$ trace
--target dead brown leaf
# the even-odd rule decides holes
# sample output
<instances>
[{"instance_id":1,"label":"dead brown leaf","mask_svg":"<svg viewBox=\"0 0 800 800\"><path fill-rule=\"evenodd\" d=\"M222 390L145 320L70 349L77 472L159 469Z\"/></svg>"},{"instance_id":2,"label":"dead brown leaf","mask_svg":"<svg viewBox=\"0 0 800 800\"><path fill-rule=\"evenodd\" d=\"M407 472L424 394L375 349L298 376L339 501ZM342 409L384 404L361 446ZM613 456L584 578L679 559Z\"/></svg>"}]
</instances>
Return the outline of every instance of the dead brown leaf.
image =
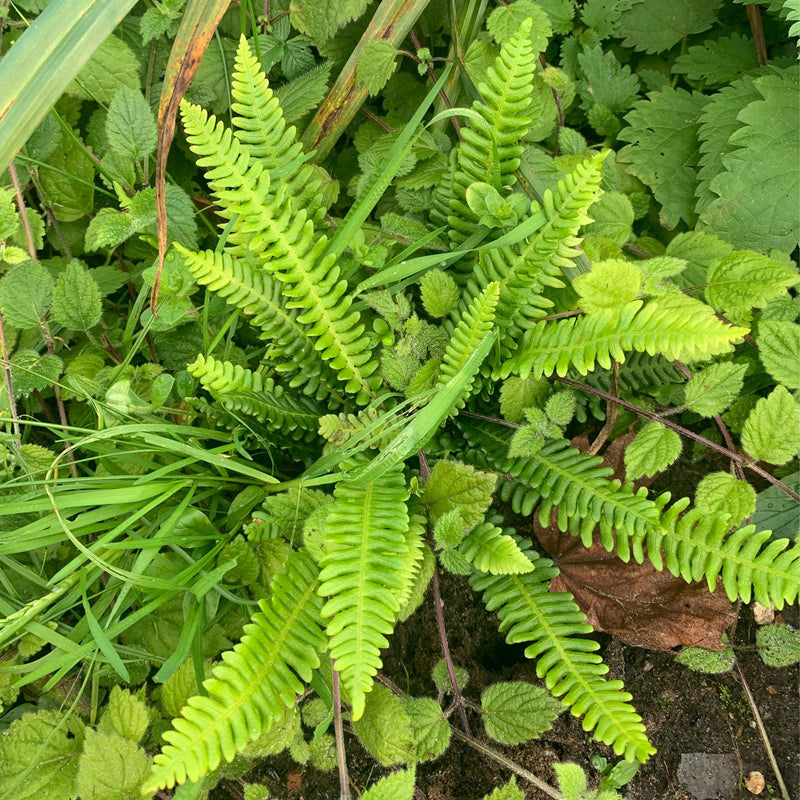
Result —
<instances>
[{"instance_id":1,"label":"dead brown leaf","mask_svg":"<svg viewBox=\"0 0 800 800\"><path fill-rule=\"evenodd\" d=\"M594 629L609 633L629 644L656 650L669 650L680 645L722 649L721 635L735 620L736 612L723 591L709 592L705 584L687 583L666 571L659 572L647 561L640 565L633 562L625 563L597 542L590 548L584 548L579 539L558 530L555 524L543 529L534 518L534 528L541 545L559 568L560 574L551 581L551 592L570 592Z\"/></svg>"}]
</instances>

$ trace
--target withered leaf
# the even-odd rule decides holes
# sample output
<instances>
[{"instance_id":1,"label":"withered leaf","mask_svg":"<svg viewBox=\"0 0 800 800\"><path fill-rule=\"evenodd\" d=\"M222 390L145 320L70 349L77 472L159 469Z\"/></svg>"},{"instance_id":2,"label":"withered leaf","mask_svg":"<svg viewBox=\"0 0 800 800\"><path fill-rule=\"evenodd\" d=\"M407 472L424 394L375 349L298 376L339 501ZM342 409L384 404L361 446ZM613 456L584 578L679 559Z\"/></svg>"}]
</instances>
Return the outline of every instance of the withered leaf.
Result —
<instances>
[{"instance_id":1,"label":"withered leaf","mask_svg":"<svg viewBox=\"0 0 800 800\"><path fill-rule=\"evenodd\" d=\"M647 560L640 565L633 562L625 563L596 541L591 548L584 548L579 539L559 531L554 524L544 529L535 522L535 532L542 546L561 571L551 582L551 592L570 592L594 629L609 633L628 644L658 650L668 650L680 645L722 649L721 635L735 620L736 612L721 588L711 594L705 583L687 583L666 571L658 572Z\"/></svg>"}]
</instances>

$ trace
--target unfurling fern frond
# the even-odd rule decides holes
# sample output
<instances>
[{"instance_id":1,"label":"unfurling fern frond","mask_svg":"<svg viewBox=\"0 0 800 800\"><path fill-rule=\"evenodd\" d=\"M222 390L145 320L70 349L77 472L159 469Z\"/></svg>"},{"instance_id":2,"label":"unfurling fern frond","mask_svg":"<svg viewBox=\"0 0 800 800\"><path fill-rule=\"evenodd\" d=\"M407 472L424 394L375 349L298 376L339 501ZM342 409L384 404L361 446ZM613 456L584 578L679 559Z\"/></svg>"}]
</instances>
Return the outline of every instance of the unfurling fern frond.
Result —
<instances>
[{"instance_id":1,"label":"unfurling fern frond","mask_svg":"<svg viewBox=\"0 0 800 800\"><path fill-rule=\"evenodd\" d=\"M238 365L199 355L193 363L187 366L189 373L200 380L202 384L226 410L247 414L266 424L269 429L287 432L299 431L304 435L314 434L321 409L307 398L288 393L271 379Z\"/></svg>"},{"instance_id":2,"label":"unfurling fern frond","mask_svg":"<svg viewBox=\"0 0 800 800\"><path fill-rule=\"evenodd\" d=\"M475 297L458 322L443 356L437 386L444 387L466 364L468 360L487 336L494 336L493 325L499 294L499 285L494 282L487 285L479 295ZM462 392L459 400L455 405L452 413L463 408L474 382L474 376Z\"/></svg>"},{"instance_id":3,"label":"unfurling fern frond","mask_svg":"<svg viewBox=\"0 0 800 800\"><path fill-rule=\"evenodd\" d=\"M601 677L609 670L595 651L600 648L598 642L580 637L593 631L583 614L567 593L550 593L549 580L559 573L552 562L527 549L528 545L520 539L519 544L531 562L533 570L525 574L497 576L475 573L469 578L473 589L482 593L487 610L496 612L500 621L499 631L505 632L508 644L529 643L525 651L526 658L536 659L537 676L544 679L550 692L561 700L577 716L584 715L583 728L594 733L595 738L613 747L614 751L628 759L646 760L655 750L647 739L641 718L630 703L631 695L625 691L621 681L610 681Z\"/></svg>"},{"instance_id":4,"label":"unfurling fern frond","mask_svg":"<svg viewBox=\"0 0 800 800\"><path fill-rule=\"evenodd\" d=\"M748 331L744 328L728 325L719 320L709 306L680 294L669 294L649 300L644 306L640 300L631 301L622 307L575 318L539 323L526 332L517 354L502 365L500 372L504 378L513 373L525 377L557 374L563 377L571 365L584 376L598 363L604 368L610 368L612 360L624 362L626 350L645 351L652 355L658 353L675 360L700 360L731 351L733 347Z\"/></svg>"},{"instance_id":5,"label":"unfurling fern frond","mask_svg":"<svg viewBox=\"0 0 800 800\"><path fill-rule=\"evenodd\" d=\"M406 504L406 489L401 465L388 470L377 480L360 488L346 479L339 482L324 527L324 554L321 565L319 594L328 599L321 612L328 619L327 632L330 652L345 689L349 693L354 721L359 719L364 711L365 697L381 664L380 651L388 645L387 635L393 630L399 608L399 597L406 589L407 566L404 557L409 520Z\"/></svg>"},{"instance_id":6,"label":"unfurling fern frond","mask_svg":"<svg viewBox=\"0 0 800 800\"><path fill-rule=\"evenodd\" d=\"M287 126L278 100L271 88L258 60L251 51L246 38L242 36L237 51L231 85L234 135L238 138L247 152L259 161L269 174L271 191L275 192L280 185L293 202L296 210L305 209L308 216L319 222L324 214L321 204L320 179L314 179L314 168L307 163L309 156L303 153L302 145L297 141L295 128Z\"/></svg>"},{"instance_id":7,"label":"unfurling fern frond","mask_svg":"<svg viewBox=\"0 0 800 800\"><path fill-rule=\"evenodd\" d=\"M543 316L551 305L551 301L541 296L544 286L563 287L561 279L563 269L572 266L572 260L581 253L577 248L579 229L591 219L586 214L599 195L602 163L608 153L600 153L579 164L574 171L559 182L555 192L545 190L542 206L546 221L540 229L522 244L482 250L472 276L467 283L466 298L473 297L492 281L498 282L500 290L497 317L502 354L505 358L515 349L524 331L532 327L536 318Z\"/></svg>"},{"instance_id":8,"label":"unfurling fern frond","mask_svg":"<svg viewBox=\"0 0 800 800\"><path fill-rule=\"evenodd\" d=\"M317 234L304 209L296 212L283 190L271 195L269 175L258 161L254 161L231 132L200 108L184 102L182 111L187 138L193 151L199 155L198 163L205 168L209 184L220 205L220 216L235 220L228 240L241 252L248 251L259 259L263 269L283 284L283 295L287 309L299 309L298 322L306 327L324 361L328 362L348 392L356 394L359 402L367 402L380 381L377 371L379 362L371 356L370 341L359 313L351 310L352 299L333 256L322 256L328 239Z\"/></svg>"},{"instance_id":9,"label":"unfurling fern frond","mask_svg":"<svg viewBox=\"0 0 800 800\"><path fill-rule=\"evenodd\" d=\"M151 792L189 780L195 781L217 767L223 759L229 761L250 742L266 731L286 706L292 704L319 665L319 656L326 644L320 614L322 602L317 593L318 583L317 567L309 556L301 551L289 555L283 572L273 579L270 599L259 601L260 609L245 628L245 635L234 649L224 654L223 661L214 668L212 677L203 683L207 695L193 696L182 709L181 717L173 720L173 729L163 734L167 743L154 760L153 770L146 789Z\"/></svg>"},{"instance_id":10,"label":"unfurling fern frond","mask_svg":"<svg viewBox=\"0 0 800 800\"><path fill-rule=\"evenodd\" d=\"M650 528L658 523L661 507L657 501L648 498L646 489L641 489L636 493L610 478L614 470L603 465L600 457L586 455L571 447L565 439L547 441L533 458L510 458L507 453L511 437L504 432L463 422L461 426L470 447L467 456L471 462L500 473L500 497L517 513L529 515L538 504L540 523L549 526L551 513L555 509L558 529L580 535L585 547L591 544L594 531L599 527L602 544L610 551L616 546L618 554L626 561L630 556L630 548L639 549Z\"/></svg>"},{"instance_id":11,"label":"unfurling fern frond","mask_svg":"<svg viewBox=\"0 0 800 800\"><path fill-rule=\"evenodd\" d=\"M449 236L459 244L473 232L478 219L466 202L466 189L474 182L491 183L498 191L517 182L514 175L524 148L520 143L533 121L524 115L530 105L533 88L533 78L537 63L529 34L531 24L528 19L502 47L500 55L487 73L487 82L478 86L484 100L473 103L472 110L476 113L462 129L463 141L458 144L457 163L451 189L448 181L438 190L439 194L450 191L448 222L452 229Z\"/></svg>"},{"instance_id":12,"label":"unfurling fern frond","mask_svg":"<svg viewBox=\"0 0 800 800\"><path fill-rule=\"evenodd\" d=\"M749 525L728 534L729 516L722 512L710 514L706 509L694 508L682 514L689 503L688 498L678 501L665 511L658 526L651 527L646 540L648 556L657 569L667 568L671 573L688 581L706 580L710 589L714 590L719 576L730 601L740 598L746 603L753 598L760 603L781 609L785 603L795 603L800 592L800 543L784 538L771 539L771 531L755 531L755 526Z\"/></svg>"}]
</instances>

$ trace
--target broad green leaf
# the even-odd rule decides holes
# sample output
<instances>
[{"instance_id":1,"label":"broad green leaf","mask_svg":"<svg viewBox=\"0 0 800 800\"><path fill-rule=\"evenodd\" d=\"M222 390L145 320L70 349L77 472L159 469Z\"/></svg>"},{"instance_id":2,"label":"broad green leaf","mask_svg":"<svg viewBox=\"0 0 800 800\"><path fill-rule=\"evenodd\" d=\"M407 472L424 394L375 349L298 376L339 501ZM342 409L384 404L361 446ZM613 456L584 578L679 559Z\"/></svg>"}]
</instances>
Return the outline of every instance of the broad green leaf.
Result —
<instances>
[{"instance_id":1,"label":"broad green leaf","mask_svg":"<svg viewBox=\"0 0 800 800\"><path fill-rule=\"evenodd\" d=\"M464 521L458 508L453 508L442 513L434 523L433 532L434 541L438 548L454 547L458 545L464 537L465 529Z\"/></svg>"},{"instance_id":2,"label":"broad green leaf","mask_svg":"<svg viewBox=\"0 0 800 800\"><path fill-rule=\"evenodd\" d=\"M730 517L731 526L739 525L743 520L754 512L756 507L756 492L747 482L739 480L729 472L712 472L705 476L698 484L695 495L695 506L707 509L711 513L720 511L728 513Z\"/></svg>"},{"instance_id":3,"label":"broad green leaf","mask_svg":"<svg viewBox=\"0 0 800 800\"><path fill-rule=\"evenodd\" d=\"M102 309L100 289L84 263L77 259L73 259L58 277L53 293L52 316L59 323L72 330L88 330L97 324L102 314Z\"/></svg>"},{"instance_id":4,"label":"broad green leaf","mask_svg":"<svg viewBox=\"0 0 800 800\"><path fill-rule=\"evenodd\" d=\"M516 780L513 776L510 781L502 787L496 788L489 794L484 796L483 800L526 800L522 791L517 785Z\"/></svg>"},{"instance_id":5,"label":"broad green leaf","mask_svg":"<svg viewBox=\"0 0 800 800\"><path fill-rule=\"evenodd\" d=\"M429 506L429 517L434 522L447 512L453 510L458 510L467 529L471 528L481 522L491 502L497 478L494 474L480 471L469 465L453 461L440 460L434 465L421 498L422 502Z\"/></svg>"},{"instance_id":6,"label":"broad green leaf","mask_svg":"<svg viewBox=\"0 0 800 800\"><path fill-rule=\"evenodd\" d=\"M587 790L587 781L585 772L578 764L567 762L565 763L555 763L552 765L557 777L559 788L566 800L583 800Z\"/></svg>"},{"instance_id":7,"label":"broad green leaf","mask_svg":"<svg viewBox=\"0 0 800 800\"><path fill-rule=\"evenodd\" d=\"M721 0L704 0L700 3L693 0L670 0L666 2L659 0L634 0L619 18L619 27L616 35L624 38L623 45L649 53L663 52L670 49L690 34L700 33L711 27L716 18L716 12Z\"/></svg>"},{"instance_id":8,"label":"broad green leaf","mask_svg":"<svg viewBox=\"0 0 800 800\"><path fill-rule=\"evenodd\" d=\"M303 117L307 111L318 106L325 95L331 71L331 64L327 62L309 70L292 81L283 85L276 90L275 94L279 101L285 120L290 123L295 122Z\"/></svg>"},{"instance_id":9,"label":"broad green leaf","mask_svg":"<svg viewBox=\"0 0 800 800\"><path fill-rule=\"evenodd\" d=\"M677 58L672 68L673 73L684 74L692 81L704 80L707 86L729 83L748 71L758 67L756 49L751 38L740 33L735 33L730 36L706 40L703 44L693 46Z\"/></svg>"},{"instance_id":10,"label":"broad green leaf","mask_svg":"<svg viewBox=\"0 0 800 800\"><path fill-rule=\"evenodd\" d=\"M415 784L415 767L405 770L399 770L381 779L362 795L362 800L413 800Z\"/></svg>"},{"instance_id":11,"label":"broad green leaf","mask_svg":"<svg viewBox=\"0 0 800 800\"><path fill-rule=\"evenodd\" d=\"M634 219L634 211L630 200L626 195L619 192L604 192L599 199L590 208L588 214L594 221L585 227L584 231L588 235L604 237L613 241L619 245L625 244L631 236Z\"/></svg>"},{"instance_id":12,"label":"broad green leaf","mask_svg":"<svg viewBox=\"0 0 800 800\"><path fill-rule=\"evenodd\" d=\"M746 364L738 364L729 362L715 364L694 373L686 386L686 405L698 414L707 417L712 417L722 412L739 396L747 368Z\"/></svg>"},{"instance_id":13,"label":"broad green leaf","mask_svg":"<svg viewBox=\"0 0 800 800\"><path fill-rule=\"evenodd\" d=\"M78 772L77 786L82 800L141 800L142 794L141 787L150 774L151 758L131 740L117 734L107 734L88 730Z\"/></svg>"},{"instance_id":14,"label":"broad green leaf","mask_svg":"<svg viewBox=\"0 0 800 800\"><path fill-rule=\"evenodd\" d=\"M189 657L178 668L163 684L161 688L160 701L162 707L168 718L175 718L180 716L181 709L191 697L198 693L197 681L193 661Z\"/></svg>"},{"instance_id":15,"label":"broad green leaf","mask_svg":"<svg viewBox=\"0 0 800 800\"><path fill-rule=\"evenodd\" d=\"M366 696L364 712L360 719L353 722L353 729L367 750L384 766L407 763L412 759L414 742L410 719L404 710L400 699L384 686L376 684Z\"/></svg>"},{"instance_id":16,"label":"broad green leaf","mask_svg":"<svg viewBox=\"0 0 800 800\"><path fill-rule=\"evenodd\" d=\"M291 0L290 7L292 25L298 30L308 35L317 46L323 44L335 36L338 30L347 23L360 17L369 5L369 0Z\"/></svg>"},{"instance_id":17,"label":"broad green leaf","mask_svg":"<svg viewBox=\"0 0 800 800\"><path fill-rule=\"evenodd\" d=\"M42 188L57 220L61 222L68 222L77 220L91 213L94 206L94 167L91 158L84 150L76 138L65 133L60 144L40 168L40 179Z\"/></svg>"},{"instance_id":18,"label":"broad green leaf","mask_svg":"<svg viewBox=\"0 0 800 800\"><path fill-rule=\"evenodd\" d=\"M621 308L638 296L642 281L642 274L635 264L617 258L593 263L591 271L577 276L573 279L573 287L579 295L578 305L588 313L598 312L608 309Z\"/></svg>"},{"instance_id":19,"label":"broad green leaf","mask_svg":"<svg viewBox=\"0 0 800 800\"><path fill-rule=\"evenodd\" d=\"M504 381L501 389L500 400L501 413L508 422L520 422L523 418L525 409L540 405L547 396L550 390L550 383L547 379L536 380L529 376L525 379L513 377Z\"/></svg>"},{"instance_id":20,"label":"broad green leaf","mask_svg":"<svg viewBox=\"0 0 800 800\"><path fill-rule=\"evenodd\" d=\"M683 288L690 288L705 284L707 272L711 265L728 255L732 252L733 247L716 236L706 231L690 231L676 236L667 246L666 256L681 259L687 262L687 266L678 280L678 284Z\"/></svg>"},{"instance_id":21,"label":"broad green leaf","mask_svg":"<svg viewBox=\"0 0 800 800\"><path fill-rule=\"evenodd\" d=\"M759 323L758 330L759 357L767 370L774 379L791 389L800 389L800 325L795 323L777 320L764 320Z\"/></svg>"},{"instance_id":22,"label":"broad green leaf","mask_svg":"<svg viewBox=\"0 0 800 800\"><path fill-rule=\"evenodd\" d=\"M147 705L140 699L118 685L114 685L111 690L108 701L97 728L98 732L109 735L118 734L138 745L149 726L150 720Z\"/></svg>"},{"instance_id":23,"label":"broad green leaf","mask_svg":"<svg viewBox=\"0 0 800 800\"><path fill-rule=\"evenodd\" d=\"M87 226L85 236L85 246L87 251L93 251L115 247L123 242L136 232L135 220L130 214L110 208L102 208Z\"/></svg>"},{"instance_id":24,"label":"broad green leaf","mask_svg":"<svg viewBox=\"0 0 800 800\"><path fill-rule=\"evenodd\" d=\"M621 65L611 49L605 49L598 44L585 47L577 59L585 80L581 85L580 92L584 107L588 110L594 105L600 105L615 113L621 113L627 111L638 97L639 89L639 78L631 72L627 65Z\"/></svg>"},{"instance_id":25,"label":"broad green leaf","mask_svg":"<svg viewBox=\"0 0 800 800\"><path fill-rule=\"evenodd\" d=\"M789 624L779 624L775 623L759 628L756 633L756 644L760 656L766 665L775 668L787 667L800 661L800 631Z\"/></svg>"},{"instance_id":26,"label":"broad green leaf","mask_svg":"<svg viewBox=\"0 0 800 800\"><path fill-rule=\"evenodd\" d=\"M413 756L415 761L422 762L433 760L442 755L446 750L450 742L450 726L443 713L442 709L435 700L428 698L403 698L400 703L409 719L413 737Z\"/></svg>"},{"instance_id":27,"label":"broad green leaf","mask_svg":"<svg viewBox=\"0 0 800 800\"><path fill-rule=\"evenodd\" d=\"M367 87L370 95L377 95L392 75L397 67L397 51L390 43L381 39L369 42L359 53L356 71L356 79Z\"/></svg>"},{"instance_id":28,"label":"broad green leaf","mask_svg":"<svg viewBox=\"0 0 800 800\"><path fill-rule=\"evenodd\" d=\"M732 252L709 268L705 293L707 302L719 311L744 311L754 308L763 308L770 300L783 295L786 288L800 283L800 277L795 270L762 254L746 250Z\"/></svg>"},{"instance_id":29,"label":"broad green leaf","mask_svg":"<svg viewBox=\"0 0 800 800\"><path fill-rule=\"evenodd\" d=\"M637 262L637 267L642 271L644 278L644 283L642 290L644 294L659 295L669 291L674 291L675 283L665 280L680 275L687 267L687 261L664 255Z\"/></svg>"},{"instance_id":30,"label":"broad green leaf","mask_svg":"<svg viewBox=\"0 0 800 800\"><path fill-rule=\"evenodd\" d=\"M138 90L140 83L139 73L140 64L130 47L116 36L112 35L107 38L96 50L89 61L81 70L73 82L66 88L66 92L87 99L95 100L104 104L111 103L115 95L123 88Z\"/></svg>"},{"instance_id":31,"label":"broad green leaf","mask_svg":"<svg viewBox=\"0 0 800 800\"><path fill-rule=\"evenodd\" d=\"M752 520L758 530L772 530L773 536L794 539L800 534L800 521L797 514L797 502L777 486L770 486L757 494L756 511ZM781 479L782 481L796 492L800 493L800 472L795 472Z\"/></svg>"},{"instance_id":32,"label":"broad green leaf","mask_svg":"<svg viewBox=\"0 0 800 800\"><path fill-rule=\"evenodd\" d=\"M79 758L84 745L84 726L77 715L66 717L55 709L24 714L12 723L0 739L0 796L22 800L73 800L78 796L76 785Z\"/></svg>"},{"instance_id":33,"label":"broad green leaf","mask_svg":"<svg viewBox=\"0 0 800 800\"><path fill-rule=\"evenodd\" d=\"M14 155L23 145L61 95L66 87L105 39L135 4L135 0L109 0L87 6L86 0L54 0L24 32L4 56L0 68L0 106L4 111L0 119L0 169L4 169Z\"/></svg>"},{"instance_id":34,"label":"broad green leaf","mask_svg":"<svg viewBox=\"0 0 800 800\"><path fill-rule=\"evenodd\" d=\"M699 647L687 647L678 654L675 660L679 663L694 671L709 674L722 674L728 672L732 669L735 659L734 651L729 647L719 650L710 650Z\"/></svg>"},{"instance_id":35,"label":"broad green leaf","mask_svg":"<svg viewBox=\"0 0 800 800\"><path fill-rule=\"evenodd\" d=\"M681 448L681 439L676 432L666 428L658 422L653 421L646 424L637 434L633 442L626 448L624 459L627 479L633 480L646 476L652 476L664 470L676 460L680 454Z\"/></svg>"},{"instance_id":36,"label":"broad green leaf","mask_svg":"<svg viewBox=\"0 0 800 800\"><path fill-rule=\"evenodd\" d=\"M0 308L3 312L4 320L19 329L38 327L43 323L52 301L54 285L49 273L39 262L25 261L13 266L0 280Z\"/></svg>"},{"instance_id":37,"label":"broad green leaf","mask_svg":"<svg viewBox=\"0 0 800 800\"><path fill-rule=\"evenodd\" d=\"M522 743L538 736L552 727L552 723L565 708L544 689L522 681L494 683L484 691L481 698L482 715L487 734L498 742L513 745Z\"/></svg>"},{"instance_id":38,"label":"broad green leaf","mask_svg":"<svg viewBox=\"0 0 800 800\"><path fill-rule=\"evenodd\" d=\"M554 32L558 34L564 34L569 33L572 29L573 25L572 21L575 14L575 7L571 0L537 0L537 5L544 9L547 14Z\"/></svg>"},{"instance_id":39,"label":"broad green leaf","mask_svg":"<svg viewBox=\"0 0 800 800\"><path fill-rule=\"evenodd\" d=\"M742 433L742 444L746 452L755 459L778 465L786 463L799 453L800 447L800 408L787 389L778 385L767 397L759 399L746 421Z\"/></svg>"},{"instance_id":40,"label":"broad green leaf","mask_svg":"<svg viewBox=\"0 0 800 800\"><path fill-rule=\"evenodd\" d=\"M453 689L446 663L442 658L434 666L431 676L434 683L439 692L448 693L453 694ZM462 691L469 681L468 673L463 667L455 666L454 669L456 682Z\"/></svg>"},{"instance_id":41,"label":"broad green leaf","mask_svg":"<svg viewBox=\"0 0 800 800\"><path fill-rule=\"evenodd\" d=\"M157 142L157 131L156 122L150 106L138 90L125 87L119 90L110 103L105 125L105 130L109 147L122 158L139 159L154 152Z\"/></svg>"},{"instance_id":42,"label":"broad green leaf","mask_svg":"<svg viewBox=\"0 0 800 800\"><path fill-rule=\"evenodd\" d=\"M530 36L534 52L538 53L544 50L552 33L552 27L547 14L543 8L532 0L517 0L511 4L498 6L489 15L486 22L487 28L498 44L503 44L515 34L527 19L531 19Z\"/></svg>"},{"instance_id":43,"label":"broad green leaf","mask_svg":"<svg viewBox=\"0 0 800 800\"><path fill-rule=\"evenodd\" d=\"M440 318L446 317L457 304L460 298L460 292L455 282L451 276L441 270L433 269L425 273L420 280L421 299L427 313L433 317Z\"/></svg>"}]
</instances>

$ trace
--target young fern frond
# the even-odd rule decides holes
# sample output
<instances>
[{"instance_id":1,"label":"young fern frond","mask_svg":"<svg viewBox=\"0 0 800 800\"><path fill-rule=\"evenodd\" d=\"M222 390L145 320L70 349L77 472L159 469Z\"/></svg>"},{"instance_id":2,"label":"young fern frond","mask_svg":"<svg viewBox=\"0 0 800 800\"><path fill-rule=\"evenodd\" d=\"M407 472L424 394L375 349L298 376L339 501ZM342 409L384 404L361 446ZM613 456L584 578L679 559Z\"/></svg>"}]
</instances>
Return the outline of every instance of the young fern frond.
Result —
<instances>
[{"instance_id":1,"label":"young fern frond","mask_svg":"<svg viewBox=\"0 0 800 800\"><path fill-rule=\"evenodd\" d=\"M728 515L723 513L708 514L706 509L693 508L682 514L690 502L685 497L666 510L658 525L649 530L646 542L648 556L658 570L665 566L673 574L687 581L706 580L711 591L715 590L718 576L730 600L740 599L747 604L753 598L763 605L773 605L780 610L785 603L795 603L800 591L800 544L785 538L771 539L771 531L755 531L755 526L749 525L728 534Z\"/></svg>"},{"instance_id":2,"label":"young fern frond","mask_svg":"<svg viewBox=\"0 0 800 800\"><path fill-rule=\"evenodd\" d=\"M381 665L380 650L388 645L387 635L393 631L399 606L399 596L405 591L408 568L405 557L409 519L406 504L406 488L402 469L399 465L384 472L381 478L364 486L355 486L346 479L339 481L324 526L324 554L321 563L319 595L328 598L322 610L322 616L328 619L327 632L330 653L345 690L349 693L354 721L363 715L366 694L370 691L374 677Z\"/></svg>"},{"instance_id":3,"label":"young fern frond","mask_svg":"<svg viewBox=\"0 0 800 800\"><path fill-rule=\"evenodd\" d=\"M536 659L537 676L544 679L549 690L577 716L584 715L583 730L592 731L595 738L613 747L616 754L644 762L655 750L647 739L641 718L630 703L631 695L625 691L621 680L610 681L601 677L609 670L596 651L600 645L592 639L578 638L593 631L585 616L567 593L550 593L550 579L559 573L550 561L527 549L533 570L525 574L494 576L475 572L470 578L471 588L482 593L487 610L496 612L500 621L499 630L505 633L508 644L529 643L525 651L526 658ZM520 549L527 550L526 542L519 540Z\"/></svg>"},{"instance_id":4,"label":"young fern frond","mask_svg":"<svg viewBox=\"0 0 800 800\"><path fill-rule=\"evenodd\" d=\"M326 644L320 614L322 602L317 593L318 583L317 567L308 555L303 551L290 553L284 568L273 580L270 599L259 601L260 611L255 613L240 643L223 655L223 661L214 668L212 677L203 683L208 695L198 695L190 699L163 738L168 742L154 759L153 769L146 790L151 792L189 780L195 781L217 767L224 759L229 761L250 742L268 730L273 721L301 692L319 664L319 656Z\"/></svg>"},{"instance_id":5,"label":"young fern frond","mask_svg":"<svg viewBox=\"0 0 800 800\"><path fill-rule=\"evenodd\" d=\"M242 36L237 50L231 84L234 134L251 157L258 160L269 174L271 193L281 186L292 201L296 210L304 209L309 217L320 223L325 213L321 205L320 179L314 180L314 168L306 163L309 156L303 153L302 145L297 141L295 128L287 126L278 100L271 88L258 60L252 52L246 39Z\"/></svg>"},{"instance_id":6,"label":"young fern frond","mask_svg":"<svg viewBox=\"0 0 800 800\"><path fill-rule=\"evenodd\" d=\"M376 372L379 362L371 356L370 341L359 313L351 310L352 298L332 256L323 256L327 238L316 234L313 223L302 209L296 213L282 190L271 196L268 172L242 149L242 145L224 126L200 108L184 102L182 110L187 137L193 150L200 156L198 163L207 169L208 182L221 207L220 215L229 219L237 217L229 240L258 256L265 271L282 283L286 308L300 310L297 321L306 327L322 358L330 364L347 391L356 395L359 403L368 403L380 379Z\"/></svg>"},{"instance_id":7,"label":"young fern frond","mask_svg":"<svg viewBox=\"0 0 800 800\"><path fill-rule=\"evenodd\" d=\"M491 522L483 522L478 525L464 538L459 547L461 554L478 570L494 575L527 573L534 567L518 546L513 537Z\"/></svg>"},{"instance_id":8,"label":"young fern frond","mask_svg":"<svg viewBox=\"0 0 800 800\"><path fill-rule=\"evenodd\" d=\"M681 360L705 359L731 351L733 347L748 331L744 328L728 325L719 320L709 306L680 294L669 294L649 300L644 306L641 300L630 301L620 309L612 309L575 318L539 323L526 332L516 354L502 365L500 373L504 378L511 374L537 378L555 373L563 377L571 366L584 376L598 364L607 370L613 361L624 362L626 350L645 351L651 355L659 353L670 359Z\"/></svg>"},{"instance_id":9,"label":"young fern frond","mask_svg":"<svg viewBox=\"0 0 800 800\"><path fill-rule=\"evenodd\" d=\"M529 34L531 22L527 19L512 37L503 44L500 55L487 72L487 83L481 83L478 88L484 99L473 102L472 110L476 113L462 129L463 140L458 144L457 163L451 187L449 181L444 182L437 193L442 197L433 204L441 206L447 192L452 193L448 200L450 211L448 222L451 227L450 236L454 242L461 243L473 232L478 219L466 202L466 191L471 182L491 183L498 191L517 182L514 174L524 147L519 143L531 126L532 120L524 115L530 105L533 88L533 78L537 65Z\"/></svg>"},{"instance_id":10,"label":"young fern frond","mask_svg":"<svg viewBox=\"0 0 800 800\"><path fill-rule=\"evenodd\" d=\"M443 387L463 368L469 358L487 336L494 335L493 326L499 294L499 286L495 281L488 284L478 296L473 299L456 326L443 357L437 386ZM474 376L463 391L451 414L463 408L475 381Z\"/></svg>"},{"instance_id":11,"label":"young fern frond","mask_svg":"<svg viewBox=\"0 0 800 800\"><path fill-rule=\"evenodd\" d=\"M253 417L273 430L281 430L288 433L298 431L303 437L314 436L321 410L307 398L289 393L271 379L238 365L199 355L195 361L187 366L189 373L200 380L202 384L226 410L243 413Z\"/></svg>"}]
</instances>

